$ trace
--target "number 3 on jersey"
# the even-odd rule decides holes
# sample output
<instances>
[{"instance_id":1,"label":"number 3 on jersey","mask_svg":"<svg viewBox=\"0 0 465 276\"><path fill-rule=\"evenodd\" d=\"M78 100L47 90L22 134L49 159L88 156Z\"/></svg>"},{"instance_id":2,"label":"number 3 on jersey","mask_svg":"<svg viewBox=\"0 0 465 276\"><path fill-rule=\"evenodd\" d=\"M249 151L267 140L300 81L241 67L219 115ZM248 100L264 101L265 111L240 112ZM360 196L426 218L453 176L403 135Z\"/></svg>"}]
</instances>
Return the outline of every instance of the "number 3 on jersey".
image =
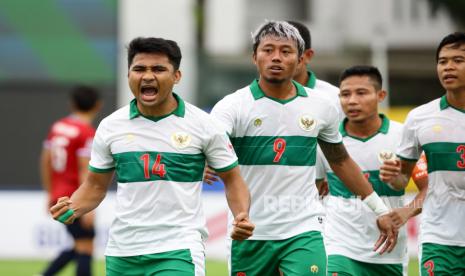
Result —
<instances>
[{"instance_id":1,"label":"number 3 on jersey","mask_svg":"<svg viewBox=\"0 0 465 276\"><path fill-rule=\"evenodd\" d=\"M286 142L285 140L281 138L277 138L274 142L273 146L273 150L276 154L273 160L273 162L278 163L280 160L285 150L286 146Z\"/></svg>"},{"instance_id":2,"label":"number 3 on jersey","mask_svg":"<svg viewBox=\"0 0 465 276\"><path fill-rule=\"evenodd\" d=\"M161 154L157 154L156 159L151 169L151 174L153 175L157 175L162 178L164 178L166 173L165 166L165 164L161 164L161 158L162 158ZM140 159L143 160L144 164L144 175L145 179L150 179L150 173L149 169L150 161L150 155L147 153L141 156Z\"/></svg>"},{"instance_id":3,"label":"number 3 on jersey","mask_svg":"<svg viewBox=\"0 0 465 276\"><path fill-rule=\"evenodd\" d=\"M465 169L465 145L460 145L456 148L456 152L460 154L460 159L461 160L457 161L457 167L463 169Z\"/></svg>"}]
</instances>

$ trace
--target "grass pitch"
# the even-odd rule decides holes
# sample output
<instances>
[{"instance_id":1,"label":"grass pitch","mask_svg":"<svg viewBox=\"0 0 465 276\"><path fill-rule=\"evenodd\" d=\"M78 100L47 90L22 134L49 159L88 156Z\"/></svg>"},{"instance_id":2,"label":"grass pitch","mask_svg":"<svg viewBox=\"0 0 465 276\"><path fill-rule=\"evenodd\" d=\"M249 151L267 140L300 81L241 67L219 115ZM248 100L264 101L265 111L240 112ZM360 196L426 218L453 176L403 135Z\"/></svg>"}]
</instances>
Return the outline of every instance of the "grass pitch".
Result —
<instances>
[{"instance_id":1,"label":"grass pitch","mask_svg":"<svg viewBox=\"0 0 465 276\"><path fill-rule=\"evenodd\" d=\"M39 274L45 267L47 265L47 261L41 260L0 260L0 275L9 276L31 276ZM227 263L220 261L207 260L206 265L206 275L211 276L227 276ZM93 262L93 269L94 275L99 276L105 275L104 260L97 260ZM411 260L409 266L408 276L418 276L418 264L417 260ZM57 276L74 276L74 264L70 264Z\"/></svg>"}]
</instances>

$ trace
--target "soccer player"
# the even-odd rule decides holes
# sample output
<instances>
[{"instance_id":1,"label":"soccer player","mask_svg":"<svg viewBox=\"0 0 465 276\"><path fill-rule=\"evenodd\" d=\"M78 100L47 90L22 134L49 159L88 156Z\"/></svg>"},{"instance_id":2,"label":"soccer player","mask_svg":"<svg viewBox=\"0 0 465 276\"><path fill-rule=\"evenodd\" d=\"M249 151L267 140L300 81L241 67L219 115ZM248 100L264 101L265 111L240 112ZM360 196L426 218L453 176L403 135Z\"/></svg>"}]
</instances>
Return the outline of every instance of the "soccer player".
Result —
<instances>
[{"instance_id":1,"label":"soccer player","mask_svg":"<svg viewBox=\"0 0 465 276\"><path fill-rule=\"evenodd\" d=\"M387 240L382 250L390 251L395 245L397 237L397 228L393 227L392 218L387 213L388 209L364 178L360 170L347 153L342 143L342 138L338 131L339 118L336 105L316 90L308 89L292 80L298 64L302 59L304 43L296 28L284 21L270 21L259 27L253 36L253 59L260 77L249 85L227 96L214 106L211 115L221 121L229 134L239 159L242 173L251 193L252 200L250 212L251 219L257 225L253 236L248 240L240 242L231 241L229 264L231 275L279 275L279 269L286 275L326 275L326 256L321 230L323 212L316 187L310 184L315 182L315 164L317 140L334 171L348 183L350 189L357 195L361 195L364 200L379 216L377 221L383 232L375 247Z\"/></svg>"},{"instance_id":2,"label":"soccer player","mask_svg":"<svg viewBox=\"0 0 465 276\"><path fill-rule=\"evenodd\" d=\"M87 165L89 161L91 145L95 130L91 124L101 107L101 102L98 92L93 88L85 86L76 86L71 92L71 115L57 121L52 125L44 144L40 161L40 170L43 188L46 190L48 198L47 203L49 208L57 202L58 198L70 195L77 189L84 179L87 173ZM94 215L92 211L66 227L74 241L74 248L63 251L52 261L42 275L55 275L72 260L76 260L76 275L91 275L91 261L93 249L93 239L95 235L94 224Z\"/></svg>"},{"instance_id":3,"label":"soccer player","mask_svg":"<svg viewBox=\"0 0 465 276\"><path fill-rule=\"evenodd\" d=\"M343 111L346 117L341 124L340 129L345 147L379 196L392 208L403 207L404 187L392 187L379 180L379 169L385 160L392 160L396 158L395 154L398 142L401 138L402 124L388 119L385 115L378 113L378 103L383 101L387 92L382 89L382 78L378 69L371 66L354 66L343 71L340 78L340 100ZM362 201L346 188L346 184L336 175L320 154L317 169L317 180L327 178L330 192L326 202L325 244L328 256L328 274L333 276L340 275L365 276L374 275L404 275L403 264L408 262L407 249L407 236L404 227L400 229L398 243L392 252L381 255L373 250L371 244L375 243L379 235L379 231L376 226L376 216L370 209L363 205Z\"/></svg>"},{"instance_id":4,"label":"soccer player","mask_svg":"<svg viewBox=\"0 0 465 276\"><path fill-rule=\"evenodd\" d=\"M68 224L97 207L104 197L115 171L118 178L116 216L110 229L106 253L106 275L205 275L204 239L208 237L201 202L201 183L205 162L212 166L224 180L226 197L234 218L231 236L234 240L243 240L251 236L254 227L248 216L250 197L247 187L241 178L236 156L225 132L204 112L185 101L173 92L173 86L181 80L180 64L181 52L176 42L159 38L136 38L130 42L128 49L128 82L135 99L103 120L98 127L93 144L88 177L71 198L63 197L50 209L53 217Z\"/></svg>"},{"instance_id":5,"label":"soccer player","mask_svg":"<svg viewBox=\"0 0 465 276\"><path fill-rule=\"evenodd\" d=\"M420 231L420 265L421 275L465 275L465 124L465 32L459 32L450 34L443 38L438 47L436 54L438 79L446 92L444 96L416 108L409 112L404 127L403 134L397 154L402 160L400 165L390 163L383 166L380 173L383 181L396 185L405 185L412 173L413 168L423 150L426 156L428 171L428 189L426 197L423 203Z\"/></svg>"}]
</instances>

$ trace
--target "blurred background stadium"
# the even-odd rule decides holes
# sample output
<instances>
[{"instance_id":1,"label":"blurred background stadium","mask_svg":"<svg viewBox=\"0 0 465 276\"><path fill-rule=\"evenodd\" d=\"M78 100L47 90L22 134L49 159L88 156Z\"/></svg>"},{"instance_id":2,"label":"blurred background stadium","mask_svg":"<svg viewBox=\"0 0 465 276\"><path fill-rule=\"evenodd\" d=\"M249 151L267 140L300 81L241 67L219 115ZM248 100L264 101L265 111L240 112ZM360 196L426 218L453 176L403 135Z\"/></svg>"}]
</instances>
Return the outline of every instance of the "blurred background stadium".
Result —
<instances>
[{"instance_id":1,"label":"blurred background stadium","mask_svg":"<svg viewBox=\"0 0 465 276\"><path fill-rule=\"evenodd\" d=\"M441 38L447 34L464 26L465 1L460 0L287 0L179 0L173 1L151 0L0 0L0 7L0 144L2 156L0 166L0 275L31 275L40 271L46 260L69 242L62 227L47 217L45 196L40 187L38 161L43 140L51 123L68 112L67 100L69 88L78 83L93 85L102 92L106 104L99 120L130 100L132 96L126 85L127 68L125 46L135 36L154 36L177 40L183 52L181 67L184 77L175 90L187 100L207 110L225 95L251 82L257 75L251 60L250 33L265 20L296 20L305 23L312 31L312 46L316 52L310 68L320 78L337 85L338 76L342 69L355 64L372 64L379 67L385 79L385 87L391 93L382 109L393 119L402 121L411 108L438 97L443 94L435 73L435 49ZM220 185L206 187L204 195L211 237L207 246L207 275L226 275L224 244L226 208ZM111 221L114 191L108 197L98 211L98 247L96 251L98 275L103 275L103 250L107 230ZM413 220L408 226L411 240L410 253L415 263L417 222ZM415 275L416 268L413 262L410 275ZM414 193L415 189L409 186L409 192Z\"/></svg>"}]
</instances>

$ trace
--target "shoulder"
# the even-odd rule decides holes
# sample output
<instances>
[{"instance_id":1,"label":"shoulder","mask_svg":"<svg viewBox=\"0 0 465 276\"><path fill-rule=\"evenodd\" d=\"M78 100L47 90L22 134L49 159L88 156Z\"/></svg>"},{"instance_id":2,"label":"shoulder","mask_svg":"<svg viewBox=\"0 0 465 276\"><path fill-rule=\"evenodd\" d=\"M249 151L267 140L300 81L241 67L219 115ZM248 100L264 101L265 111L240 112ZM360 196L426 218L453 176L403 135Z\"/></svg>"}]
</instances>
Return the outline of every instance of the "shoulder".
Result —
<instances>
[{"instance_id":1,"label":"shoulder","mask_svg":"<svg viewBox=\"0 0 465 276\"><path fill-rule=\"evenodd\" d=\"M401 133L403 129L403 123L397 122L399 121L389 120L389 132Z\"/></svg>"},{"instance_id":2,"label":"shoulder","mask_svg":"<svg viewBox=\"0 0 465 276\"><path fill-rule=\"evenodd\" d=\"M253 97L252 93L249 86L247 86L237 90L234 92L224 96L217 104L219 103L228 104L234 104L238 103L247 99L252 99Z\"/></svg>"},{"instance_id":3,"label":"shoulder","mask_svg":"<svg viewBox=\"0 0 465 276\"><path fill-rule=\"evenodd\" d=\"M105 127L109 127L116 122L123 120L129 120L130 113L129 106L129 104L118 109L103 119L102 120L99 124L99 128Z\"/></svg>"},{"instance_id":4,"label":"shoulder","mask_svg":"<svg viewBox=\"0 0 465 276\"><path fill-rule=\"evenodd\" d=\"M322 103L327 105L334 106L335 109L339 109L337 108L339 101L337 95L332 94L325 91L316 87L313 89L306 87L305 88L305 89L308 95L308 101L309 101L317 105Z\"/></svg>"},{"instance_id":5,"label":"shoulder","mask_svg":"<svg viewBox=\"0 0 465 276\"><path fill-rule=\"evenodd\" d=\"M339 89L338 87L333 85L328 82L318 79L317 78L315 87L316 89L320 89L324 91L325 91L338 95L339 93Z\"/></svg>"},{"instance_id":6,"label":"shoulder","mask_svg":"<svg viewBox=\"0 0 465 276\"><path fill-rule=\"evenodd\" d=\"M185 118L188 119L193 119L191 120L197 121L202 120L200 121L208 120L209 118L209 114L205 111L194 105L188 102L184 101L185 109Z\"/></svg>"},{"instance_id":7,"label":"shoulder","mask_svg":"<svg viewBox=\"0 0 465 276\"><path fill-rule=\"evenodd\" d=\"M408 113L407 118L407 119L412 120L414 120L426 115L430 115L440 110L440 98L438 98L427 103L419 106L413 109Z\"/></svg>"}]
</instances>

